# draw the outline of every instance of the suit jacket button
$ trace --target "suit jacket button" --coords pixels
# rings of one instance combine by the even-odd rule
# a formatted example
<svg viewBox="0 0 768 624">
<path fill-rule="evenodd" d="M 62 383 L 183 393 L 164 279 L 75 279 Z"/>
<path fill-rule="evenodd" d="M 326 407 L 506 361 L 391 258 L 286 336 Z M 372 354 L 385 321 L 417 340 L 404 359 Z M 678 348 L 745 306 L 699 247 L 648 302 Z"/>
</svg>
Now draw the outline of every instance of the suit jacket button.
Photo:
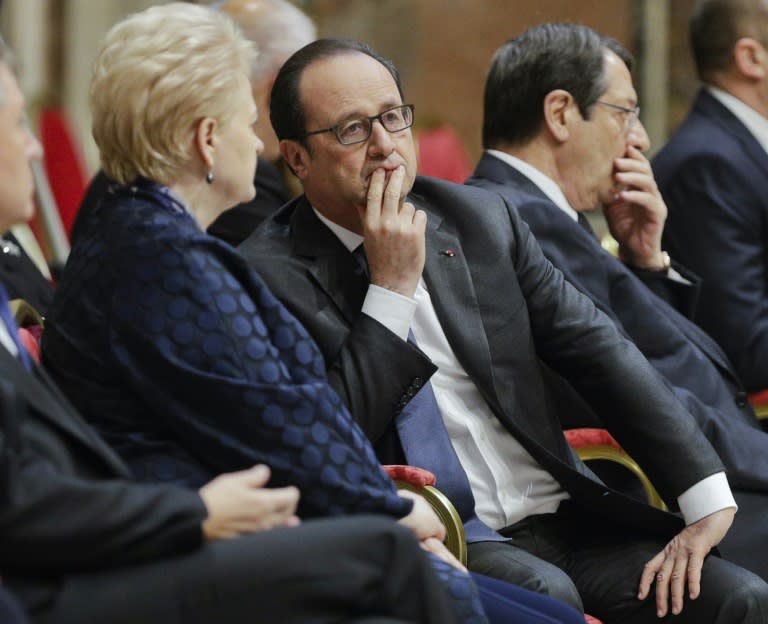
<svg viewBox="0 0 768 624">
<path fill-rule="evenodd" d="M 737 392 L 735 396 L 735 402 L 738 407 L 742 408 L 746 406 L 748 401 L 748 398 L 745 392 Z"/>
</svg>

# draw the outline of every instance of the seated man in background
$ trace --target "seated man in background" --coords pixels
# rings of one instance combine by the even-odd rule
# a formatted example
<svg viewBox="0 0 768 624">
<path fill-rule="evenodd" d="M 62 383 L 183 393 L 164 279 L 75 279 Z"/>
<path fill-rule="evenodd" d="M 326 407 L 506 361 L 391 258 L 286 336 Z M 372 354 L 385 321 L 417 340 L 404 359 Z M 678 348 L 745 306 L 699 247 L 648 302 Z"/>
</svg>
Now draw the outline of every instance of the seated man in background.
<svg viewBox="0 0 768 624">
<path fill-rule="evenodd" d="M 302 182 L 305 193 L 262 224 L 239 249 L 317 340 L 338 390 L 380 452 L 398 442 L 409 463 L 425 466 L 448 480 L 456 466 L 450 461 L 453 450 L 468 478 L 478 519 L 510 540 L 469 543 L 469 568 L 560 595 L 600 618 L 616 622 L 653 622 L 671 612 L 679 622 L 761 622 L 768 606 L 768 585 L 759 577 L 709 553 L 731 524 L 736 509 L 719 459 L 692 419 L 632 343 L 549 263 L 513 208 L 495 193 L 414 175 L 413 108 L 404 101 L 397 68 L 365 45 L 352 41 L 324 38 L 305 47 L 283 64 L 272 91 L 271 118 L 285 160 Z M 609 490 L 577 459 L 565 441 L 539 365 L 539 357 L 570 381 L 634 456 L 644 464 L 667 500 L 680 503 L 686 522 Z M 394 379 L 401 378 L 401 400 L 385 394 Z M 434 452 L 440 436 L 451 437 L 441 453 Z M 407 412 L 410 397 L 422 408 Z"/>
<path fill-rule="evenodd" d="M 213 5 L 237 22 L 245 36 L 257 46 L 259 53 L 254 61 L 250 78 L 255 102 L 260 114 L 255 129 L 264 144 L 264 149 L 258 160 L 258 174 L 255 182 L 257 193 L 254 199 L 225 211 L 209 227 L 207 232 L 235 246 L 242 242 L 261 222 L 275 212 L 295 194 L 289 187 L 284 176 L 288 173 L 280 155 L 277 139 L 269 121 L 269 94 L 276 75 L 280 67 L 290 55 L 317 37 L 315 26 L 307 15 L 287 0 L 226 0 Z"/>
<path fill-rule="evenodd" d="M 419 549 L 411 530 L 388 519 L 370 516 L 309 522 L 300 526 L 294 513 L 299 496 L 296 488 L 265 489 L 270 470 L 262 466 L 218 477 L 196 491 L 172 485 L 140 485 L 132 482 L 129 469 L 64 400 L 60 392 L 40 368 L 32 366 L 17 340 L 4 289 L 0 284 L 0 569 L 4 588 L 0 588 L 0 620 L 5 624 L 22 620 L 17 608 L 6 597 L 6 586 L 18 597 L 33 622 L 52 624 L 164 624 L 177 621 L 187 624 L 274 622 L 399 622 L 404 623 L 477 621 L 456 617 L 455 606 Z M 8 51 L 0 42 L 0 230 L 28 220 L 32 214 L 32 177 L 28 161 L 40 157 L 40 147 L 25 126 L 23 99 L 9 66 Z"/>
<path fill-rule="evenodd" d="M 671 253 L 700 275 L 703 281 L 695 320 L 724 348 L 749 392 L 768 389 L 768 0 L 700 0 L 695 6 L 689 23 L 691 51 L 703 86 L 685 120 L 653 161 L 653 171 L 669 211 L 663 241 Z"/>
<path fill-rule="evenodd" d="M 581 26 L 546 23 L 503 45 L 495 54 L 486 82 L 483 129 L 484 154 L 468 184 L 494 191 L 515 205 L 550 261 L 627 335 L 631 338 L 691 412 L 722 459 L 739 508 L 734 526 L 720 545 L 720 551 L 729 559 L 768 579 L 768 435 L 762 431 L 735 371 L 716 343 L 670 305 L 695 297 L 695 285 L 671 277 L 660 245 L 666 209 L 654 183 L 650 165 L 641 152 L 649 148 L 649 139 L 637 115 L 637 98 L 630 75 L 631 56 L 617 43 Z M 621 255 L 635 264 L 626 265 L 601 248 L 584 215 L 602 205 L 610 228 L 620 244 Z M 568 107 L 575 103 L 584 118 L 568 116 Z M 642 282 L 650 282 L 657 295 Z"/>
</svg>

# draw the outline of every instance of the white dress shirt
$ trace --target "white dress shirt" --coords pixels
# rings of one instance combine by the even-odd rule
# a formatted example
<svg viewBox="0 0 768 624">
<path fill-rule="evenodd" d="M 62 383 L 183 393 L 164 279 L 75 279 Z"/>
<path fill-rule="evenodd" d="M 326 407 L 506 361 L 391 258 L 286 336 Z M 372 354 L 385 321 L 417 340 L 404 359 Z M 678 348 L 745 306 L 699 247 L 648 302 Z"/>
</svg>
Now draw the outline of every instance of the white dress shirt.
<svg viewBox="0 0 768 624">
<path fill-rule="evenodd" d="M 553 477 L 522 446 L 508 431 L 495 416 L 456 357 L 441 327 L 424 280 L 420 278 L 413 300 L 371 283 L 361 311 L 378 321 L 402 339 L 407 340 L 409 326 L 420 348 L 438 368 L 430 380 L 452 444 L 467 475 L 476 503 L 476 515 L 491 528 L 501 529 L 533 514 L 554 512 L 569 495 Z M 707 478 L 690 488 L 677 499 L 687 524 L 721 509 L 735 505 L 724 472 Z M 316 214 L 352 253 L 363 242 L 363 237 L 334 223 L 315 210 Z"/>
</svg>

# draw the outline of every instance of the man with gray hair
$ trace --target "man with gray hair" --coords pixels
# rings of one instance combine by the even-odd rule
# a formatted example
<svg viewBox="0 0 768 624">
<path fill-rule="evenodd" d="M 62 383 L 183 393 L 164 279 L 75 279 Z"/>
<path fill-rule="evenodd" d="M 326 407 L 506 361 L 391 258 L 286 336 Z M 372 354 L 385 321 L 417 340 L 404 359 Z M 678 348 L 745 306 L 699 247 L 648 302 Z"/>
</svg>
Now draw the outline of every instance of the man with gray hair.
<svg viewBox="0 0 768 624">
<path fill-rule="evenodd" d="M 238 205 L 221 215 L 207 230 L 210 234 L 236 245 L 243 241 L 263 220 L 272 214 L 295 194 L 288 184 L 291 179 L 286 177 L 289 173 L 280 155 L 278 142 L 269 120 L 269 94 L 278 71 L 289 55 L 317 38 L 316 29 L 311 19 L 298 8 L 286 0 L 227 0 L 223 2 L 217 2 L 214 6 L 235 20 L 247 38 L 256 44 L 258 53 L 253 64 L 251 79 L 252 91 L 260 118 L 254 128 L 264 143 L 264 150 L 258 160 L 256 181 L 257 195 L 252 201 Z"/>
</svg>

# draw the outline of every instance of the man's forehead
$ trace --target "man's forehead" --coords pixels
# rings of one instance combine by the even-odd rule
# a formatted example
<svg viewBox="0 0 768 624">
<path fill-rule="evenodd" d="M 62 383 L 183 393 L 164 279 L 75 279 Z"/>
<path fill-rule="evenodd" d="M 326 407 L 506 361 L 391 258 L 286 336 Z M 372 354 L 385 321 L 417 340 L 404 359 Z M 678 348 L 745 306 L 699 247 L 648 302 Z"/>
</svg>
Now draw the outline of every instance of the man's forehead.
<svg viewBox="0 0 768 624">
<path fill-rule="evenodd" d="M 604 64 L 606 83 L 606 88 L 604 93 L 614 94 L 633 102 L 637 102 L 637 97 L 630 72 L 623 60 L 610 50 L 605 50 L 604 57 Z"/>
<path fill-rule="evenodd" d="M 390 89 L 398 92 L 397 85 L 387 68 L 376 59 L 360 52 L 350 51 L 319 59 L 308 65 L 303 71 L 299 88 L 302 93 L 306 91 L 320 92 L 330 96 L 350 96 L 354 94 L 365 95 L 370 89 L 374 89 L 378 92 Z"/>
</svg>

